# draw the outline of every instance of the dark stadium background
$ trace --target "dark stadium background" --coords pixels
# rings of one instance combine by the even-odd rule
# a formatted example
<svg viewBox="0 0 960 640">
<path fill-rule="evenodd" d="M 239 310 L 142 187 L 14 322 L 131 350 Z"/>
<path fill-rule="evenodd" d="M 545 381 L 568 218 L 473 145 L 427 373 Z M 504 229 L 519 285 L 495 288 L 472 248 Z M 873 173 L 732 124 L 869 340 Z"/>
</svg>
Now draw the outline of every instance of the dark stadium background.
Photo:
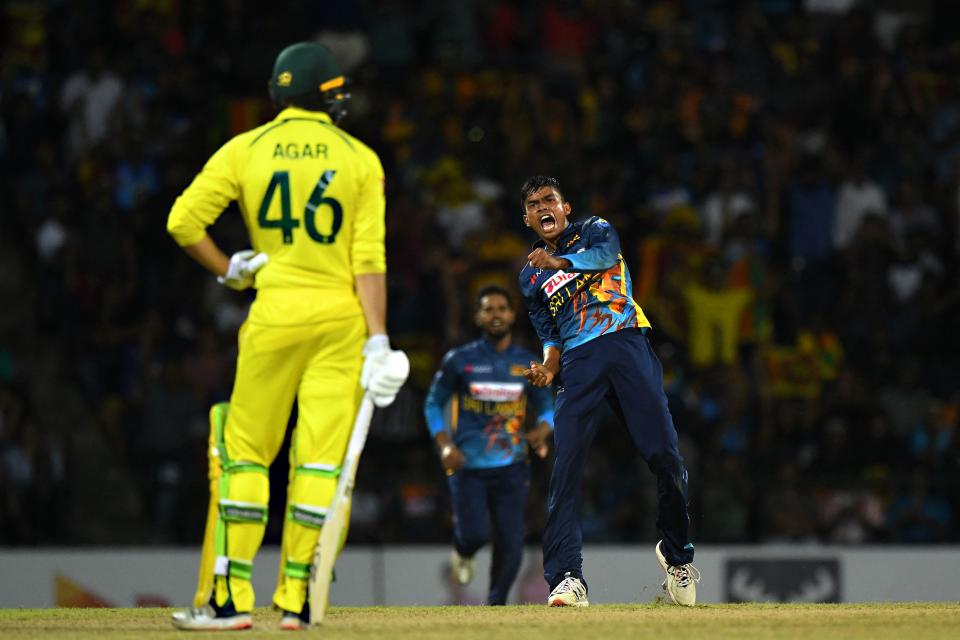
<svg viewBox="0 0 960 640">
<path fill-rule="evenodd" d="M 0 545 L 199 544 L 206 512 L 206 408 L 229 395 L 237 329 L 250 298 L 223 288 L 179 251 L 164 229 L 170 205 L 212 152 L 230 136 L 273 117 L 265 86 L 275 54 L 289 42 L 316 37 L 335 49 L 353 82 L 353 100 L 343 126 L 377 150 L 387 170 L 390 337 L 412 358 L 412 377 L 395 405 L 377 417 L 360 470 L 350 539 L 356 543 L 449 541 L 450 527 L 446 486 L 420 414 L 424 392 L 444 350 L 473 337 L 472 296 L 484 283 L 512 284 L 532 238 L 521 225 L 518 186 L 532 173 L 557 175 L 577 214 L 602 214 L 619 228 L 638 300 L 650 317 L 691 479 L 694 537 L 699 542 L 787 541 L 937 543 L 960 542 L 958 278 L 960 203 L 960 32 L 953 2 L 809 0 L 558 1 L 406 0 L 267 3 L 159 0 L 84 2 L 10 0 L 4 3 L 0 77 Z M 655 482 L 612 420 L 595 442 L 584 490 L 584 536 L 590 542 L 652 541 Z M 528 540 L 540 540 L 548 464 L 535 460 Z M 211 232 L 228 252 L 242 248 L 246 238 L 236 210 L 227 212 Z M 286 470 L 282 453 L 275 468 L 269 543 L 278 541 Z M 519 314 L 518 337 L 536 348 L 524 313 Z M 690 348 L 706 331 L 708 350 Z"/>
</svg>

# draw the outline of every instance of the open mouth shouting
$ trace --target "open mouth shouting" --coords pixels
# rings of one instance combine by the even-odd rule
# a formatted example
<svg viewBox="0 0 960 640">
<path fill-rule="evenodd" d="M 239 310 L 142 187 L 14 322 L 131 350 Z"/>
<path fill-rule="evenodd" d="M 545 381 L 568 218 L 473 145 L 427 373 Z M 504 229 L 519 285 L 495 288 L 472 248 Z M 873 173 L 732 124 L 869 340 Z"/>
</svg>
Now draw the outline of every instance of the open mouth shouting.
<svg viewBox="0 0 960 640">
<path fill-rule="evenodd" d="M 570 213 L 570 205 L 564 201 L 560 193 L 554 188 L 550 186 L 545 186 L 525 197 L 524 204 L 524 222 L 530 227 L 545 241 L 551 242 L 562 234 L 567 225 L 567 217 Z"/>
<path fill-rule="evenodd" d="M 542 231 L 549 234 L 557 228 L 557 222 L 554 213 L 544 213 L 539 216 L 539 221 Z"/>
</svg>

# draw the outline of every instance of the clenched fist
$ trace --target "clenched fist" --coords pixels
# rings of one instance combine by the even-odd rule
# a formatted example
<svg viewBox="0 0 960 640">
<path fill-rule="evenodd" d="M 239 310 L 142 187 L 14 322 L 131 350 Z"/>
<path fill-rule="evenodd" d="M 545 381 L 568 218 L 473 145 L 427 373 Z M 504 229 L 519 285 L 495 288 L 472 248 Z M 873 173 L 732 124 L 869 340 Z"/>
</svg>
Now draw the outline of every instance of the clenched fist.
<svg viewBox="0 0 960 640">
<path fill-rule="evenodd" d="M 569 261 L 563 258 L 557 258 L 541 248 L 537 248 L 528 255 L 528 260 L 532 267 L 540 269 L 554 269 L 554 270 L 567 268 L 571 265 Z"/>
</svg>

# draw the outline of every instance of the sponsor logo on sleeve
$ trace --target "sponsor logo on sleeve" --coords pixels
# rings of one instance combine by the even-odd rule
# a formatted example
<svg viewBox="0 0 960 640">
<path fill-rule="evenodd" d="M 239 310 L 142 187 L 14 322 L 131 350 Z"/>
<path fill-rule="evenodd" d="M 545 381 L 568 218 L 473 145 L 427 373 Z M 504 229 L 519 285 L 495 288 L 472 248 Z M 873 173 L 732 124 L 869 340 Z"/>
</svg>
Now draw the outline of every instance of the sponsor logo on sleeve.
<svg viewBox="0 0 960 640">
<path fill-rule="evenodd" d="M 539 268 L 531 275 L 529 280 L 530 284 L 535 286 L 538 279 L 543 273 L 543 268 Z M 528 264 L 532 270 L 533 269 L 532 265 Z"/>
</svg>

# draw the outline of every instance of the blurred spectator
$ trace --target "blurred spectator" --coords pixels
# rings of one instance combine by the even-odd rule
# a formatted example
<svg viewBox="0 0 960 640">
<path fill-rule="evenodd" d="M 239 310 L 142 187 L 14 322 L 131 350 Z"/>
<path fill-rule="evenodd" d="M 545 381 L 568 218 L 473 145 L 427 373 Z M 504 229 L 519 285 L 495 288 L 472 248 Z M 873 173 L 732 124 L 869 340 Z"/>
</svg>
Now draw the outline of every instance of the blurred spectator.
<svg viewBox="0 0 960 640">
<path fill-rule="evenodd" d="M 76 70 L 66 78 L 60 96 L 60 108 L 66 117 L 68 122 L 66 149 L 71 158 L 77 159 L 105 140 L 110 127 L 117 119 L 116 108 L 120 103 L 124 89 L 123 83 L 119 76 L 111 70 L 106 53 L 103 49 L 96 49 L 90 53 L 87 67 Z"/>
<path fill-rule="evenodd" d="M 97 413 L 74 425 L 70 435 L 68 452 L 70 457 L 67 479 L 70 488 L 68 517 L 71 540 L 77 543 L 119 544 L 137 539 L 144 540 L 148 521 L 143 518 L 144 506 L 138 491 L 135 473 L 131 466 L 130 449 L 124 423 L 129 417 L 124 414 L 125 409 L 118 396 L 106 396 L 97 408 Z"/>
<path fill-rule="evenodd" d="M 753 506 L 754 490 L 747 476 L 744 459 L 733 455 L 729 455 L 719 459 L 714 458 L 704 468 L 704 478 L 711 478 L 700 494 L 703 506 L 702 518 L 696 529 L 717 542 L 735 542 L 750 538 L 751 532 L 751 510 Z"/>
<path fill-rule="evenodd" d="M 892 432 L 887 416 L 881 412 L 877 411 L 870 417 L 866 432 L 859 441 L 854 459 L 858 468 L 862 470 L 865 475 L 887 475 L 901 468 L 903 461 L 903 453 L 900 441 Z"/>
<path fill-rule="evenodd" d="M 836 201 L 836 191 L 826 179 L 819 159 L 808 157 L 798 169 L 796 183 L 788 192 L 789 225 L 788 230 L 789 256 L 794 260 L 800 259 L 804 263 L 820 263 L 829 258 L 834 252 L 830 233 L 834 226 Z"/>
<path fill-rule="evenodd" d="M 186 375 L 186 364 L 177 360 L 173 360 L 154 371 L 149 371 L 144 390 L 142 417 L 142 429 L 131 443 L 138 465 L 139 484 L 143 492 L 143 502 L 157 540 L 173 541 L 183 510 L 183 487 L 188 481 L 187 475 L 203 469 L 203 464 L 190 465 L 188 461 L 197 460 L 200 451 L 205 451 L 209 429 L 205 420 L 209 404 L 199 402 L 203 396 L 201 388 L 186 386 L 192 379 Z"/>
<path fill-rule="evenodd" d="M 930 207 L 923 203 L 916 184 L 911 180 L 905 179 L 900 182 L 897 196 L 896 205 L 890 214 L 890 225 L 893 236 L 898 243 L 902 243 L 913 234 L 935 237 L 940 233 L 940 222 L 937 213 Z"/>
<path fill-rule="evenodd" d="M 867 176 L 867 159 L 861 156 L 853 162 L 846 178 L 841 184 L 838 193 L 832 236 L 835 248 L 840 251 L 845 250 L 850 245 L 866 217 L 870 215 L 884 217 L 888 215 L 886 196 L 880 186 Z"/>
<path fill-rule="evenodd" d="M 654 213 L 658 220 L 664 218 L 667 214 L 680 208 L 690 207 L 694 199 L 690 189 L 681 178 L 680 174 L 679 159 L 674 155 L 667 155 L 655 170 L 648 196 L 647 206 Z"/>
<path fill-rule="evenodd" d="M 789 265 L 799 277 L 797 286 L 798 304 L 804 313 L 818 313 L 830 307 L 834 302 L 839 284 L 832 276 L 834 250 L 832 236 L 837 198 L 835 187 L 828 182 L 820 160 L 815 158 L 806 158 L 798 168 L 795 183 L 787 189 L 787 245 Z"/>
<path fill-rule="evenodd" d="M 159 190 L 159 176 L 155 162 L 144 155 L 144 140 L 140 138 L 132 138 L 127 140 L 122 158 L 116 167 L 115 176 L 115 188 L 114 197 L 116 205 L 121 211 L 128 212 L 138 207 L 142 207 L 145 200 L 157 194 Z"/>
<path fill-rule="evenodd" d="M 915 425 L 908 437 L 909 450 L 914 460 L 930 471 L 938 472 L 943 469 L 947 461 L 947 456 L 952 447 L 955 436 L 955 421 L 956 417 L 952 408 L 938 402 L 929 404 L 923 420 Z"/>
<path fill-rule="evenodd" d="M 896 365 L 895 380 L 880 389 L 878 398 L 880 406 L 889 418 L 892 432 L 903 441 L 913 429 L 925 419 L 928 408 L 933 403 L 933 396 L 930 391 L 922 386 L 922 363 L 915 357 L 908 356 L 901 359 Z"/>
<path fill-rule="evenodd" d="M 780 469 L 774 485 L 765 493 L 762 508 L 764 519 L 761 540 L 765 542 L 796 543 L 812 542 L 816 540 L 815 522 L 816 506 L 811 493 L 798 483 L 797 469 L 788 463 Z"/>
<path fill-rule="evenodd" d="M 446 230 L 448 243 L 454 249 L 461 249 L 465 239 L 469 234 L 482 230 L 486 224 L 483 202 L 480 196 L 463 172 L 461 164 L 453 157 L 444 157 L 423 175 L 424 186 L 436 196 L 436 221 Z"/>
<path fill-rule="evenodd" d="M 954 513 L 948 501 L 930 489 L 929 479 L 923 469 L 918 467 L 905 480 L 899 491 L 893 498 L 889 507 L 887 517 L 890 524 L 892 541 L 904 543 L 928 543 L 947 542 Z"/>
<path fill-rule="evenodd" d="M 742 216 L 757 216 L 758 205 L 751 187 L 752 179 L 748 170 L 729 163 L 722 170 L 717 189 L 709 194 L 699 209 L 703 224 L 705 239 L 708 244 L 717 248 Z"/>
<path fill-rule="evenodd" d="M 882 496 L 868 488 L 841 489 L 823 491 L 818 498 L 818 520 L 823 541 L 830 543 L 845 544 L 859 544 L 879 541 L 884 538 L 886 519 L 885 506 Z"/>
<path fill-rule="evenodd" d="M 691 364 L 697 367 L 704 367 L 716 364 L 731 366 L 737 364 L 738 331 L 741 318 L 752 296 L 751 290 L 744 288 L 727 288 L 725 284 L 726 274 L 722 264 L 717 260 L 710 260 L 704 264 L 702 282 L 689 284 L 683 292 L 687 307 L 689 356 Z"/>
</svg>

